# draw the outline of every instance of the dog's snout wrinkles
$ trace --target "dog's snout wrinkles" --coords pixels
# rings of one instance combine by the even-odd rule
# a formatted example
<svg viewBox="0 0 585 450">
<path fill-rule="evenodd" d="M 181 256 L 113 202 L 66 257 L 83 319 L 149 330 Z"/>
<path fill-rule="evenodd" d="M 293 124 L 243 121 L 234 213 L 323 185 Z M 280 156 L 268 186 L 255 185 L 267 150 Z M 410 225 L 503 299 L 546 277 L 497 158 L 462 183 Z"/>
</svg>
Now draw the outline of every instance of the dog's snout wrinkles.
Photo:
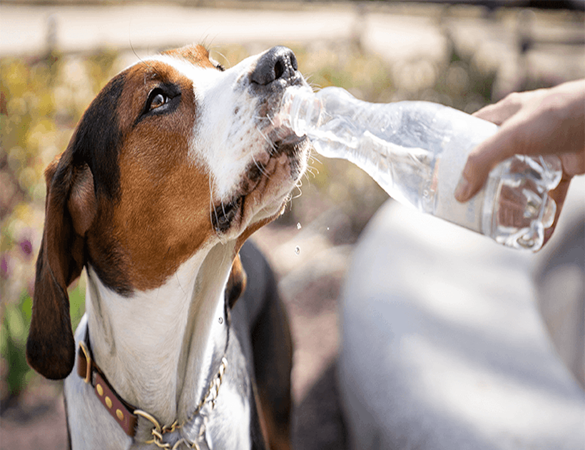
<svg viewBox="0 0 585 450">
<path fill-rule="evenodd" d="M 277 46 L 269 50 L 259 59 L 255 68 L 251 75 L 251 81 L 259 85 L 265 86 L 279 79 L 294 79 L 298 66 L 296 58 L 292 50 L 282 46 Z"/>
</svg>

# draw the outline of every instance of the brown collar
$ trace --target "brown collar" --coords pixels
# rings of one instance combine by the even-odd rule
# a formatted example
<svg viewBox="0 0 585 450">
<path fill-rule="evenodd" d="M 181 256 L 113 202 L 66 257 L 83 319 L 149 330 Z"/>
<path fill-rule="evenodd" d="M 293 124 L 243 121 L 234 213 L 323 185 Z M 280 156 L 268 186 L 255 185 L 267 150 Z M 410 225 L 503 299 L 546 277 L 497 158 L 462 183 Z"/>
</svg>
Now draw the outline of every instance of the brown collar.
<svg viewBox="0 0 585 450">
<path fill-rule="evenodd" d="M 93 386 L 95 394 L 106 409 L 122 428 L 128 436 L 134 437 L 138 416 L 133 412 L 138 409 L 122 399 L 116 392 L 109 383 L 101 370 L 92 358 L 91 351 L 89 344 L 89 330 L 87 330 L 85 341 L 80 341 L 77 356 L 77 373 L 87 383 Z"/>
<path fill-rule="evenodd" d="M 203 398 L 199 403 L 194 411 L 184 423 L 175 422 L 169 426 L 161 426 L 157 419 L 148 413 L 137 408 L 121 398 L 107 380 L 104 374 L 92 357 L 91 347 L 89 340 L 89 329 L 87 329 L 85 339 L 79 342 L 79 346 L 77 354 L 77 373 L 87 383 L 93 386 L 95 394 L 106 409 L 129 437 L 134 437 L 139 416 L 149 420 L 153 425 L 152 433 L 153 439 L 145 443 L 156 443 L 160 448 L 165 448 L 169 445 L 163 442 L 163 435 L 174 431 L 195 419 L 207 402 L 211 402 L 211 407 L 215 408 L 215 404 L 227 365 L 226 353 L 229 340 L 229 324 L 228 327 L 228 338 L 225 351 L 219 368 L 216 374 L 212 379 L 208 388 Z M 205 439 L 205 429 L 203 428 L 198 437 Z"/>
</svg>

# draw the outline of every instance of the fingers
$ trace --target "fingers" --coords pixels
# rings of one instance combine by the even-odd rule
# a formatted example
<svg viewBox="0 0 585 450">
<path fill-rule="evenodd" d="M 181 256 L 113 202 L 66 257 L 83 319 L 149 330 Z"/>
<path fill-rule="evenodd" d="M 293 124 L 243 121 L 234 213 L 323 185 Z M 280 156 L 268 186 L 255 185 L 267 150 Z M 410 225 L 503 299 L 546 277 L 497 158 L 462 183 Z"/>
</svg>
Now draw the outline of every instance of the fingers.
<svg viewBox="0 0 585 450">
<path fill-rule="evenodd" d="M 498 103 L 486 106 L 473 114 L 473 116 L 489 121 L 499 126 L 509 118 L 517 113 L 521 108 L 527 93 L 520 94 L 516 93 L 512 93 Z"/>
<path fill-rule="evenodd" d="M 544 233 L 544 237 L 543 246 L 549 241 L 553 234 L 563 207 L 571 180 L 571 176 L 564 175 L 561 181 L 557 187 L 553 191 L 549 192 L 549 197 L 556 202 L 556 209 L 554 221 L 552 226 L 546 229 Z"/>
<path fill-rule="evenodd" d="M 460 180 L 455 192 L 455 198 L 460 202 L 465 202 L 475 195 L 481 188 L 485 182 L 491 170 L 500 162 L 518 153 L 518 137 L 515 128 L 504 128 L 477 146 L 469 155 Z"/>
<path fill-rule="evenodd" d="M 498 132 L 476 147 L 470 154 L 463 170 L 461 179 L 454 197 L 461 202 L 467 201 L 479 191 L 485 182 L 491 170 L 499 163 L 516 154 L 535 155 L 557 154 L 561 159 L 563 171 L 566 175 L 571 176 L 585 174 L 585 137 L 582 122 L 573 118 L 562 118 L 543 108 L 539 114 L 518 113 L 505 122 Z"/>
<path fill-rule="evenodd" d="M 477 147 L 469 156 L 461 178 L 455 192 L 455 198 L 461 202 L 467 201 L 479 191 L 485 182 L 492 168 L 500 162 L 520 152 L 518 148 L 524 142 L 518 136 L 518 132 L 514 126 L 502 129 Z M 478 118 L 500 125 L 507 121 L 518 113 L 529 98 L 532 97 L 532 93 L 512 93 L 498 103 L 484 107 L 473 115 Z"/>
<path fill-rule="evenodd" d="M 571 178 L 576 175 L 585 174 L 585 110 L 583 106 L 585 99 L 585 79 L 563 84 L 553 88 L 510 95 L 497 104 L 488 106 L 475 113 L 474 116 L 500 125 L 499 131 L 478 146 L 470 153 L 455 194 L 456 199 L 461 202 L 466 202 L 482 188 L 491 170 L 499 163 L 516 154 L 535 156 L 553 154 L 559 155 L 562 165 L 563 177 L 558 187 L 549 193 L 550 198 L 555 201 L 557 206 L 553 225 L 545 231 L 545 243 L 549 240 L 553 233 L 564 203 Z"/>
<path fill-rule="evenodd" d="M 585 148 L 583 151 L 579 151 L 574 153 L 569 153 L 561 154 L 560 157 L 563 169 L 563 172 L 569 176 L 581 175 L 585 174 Z"/>
</svg>

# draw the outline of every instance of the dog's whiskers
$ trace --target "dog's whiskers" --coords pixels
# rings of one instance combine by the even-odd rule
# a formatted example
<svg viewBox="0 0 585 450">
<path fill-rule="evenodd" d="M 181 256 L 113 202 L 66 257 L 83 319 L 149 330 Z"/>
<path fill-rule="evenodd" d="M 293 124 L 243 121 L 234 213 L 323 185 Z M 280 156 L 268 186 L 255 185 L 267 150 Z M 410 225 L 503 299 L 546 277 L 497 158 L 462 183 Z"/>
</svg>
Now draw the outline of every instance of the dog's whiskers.
<svg viewBox="0 0 585 450">
<path fill-rule="evenodd" d="M 251 154 L 254 163 L 257 168 L 262 175 L 270 179 L 270 175 L 264 170 L 263 166 L 258 163 L 253 153 L 252 156 Z"/>
<path fill-rule="evenodd" d="M 290 199 L 291 204 L 292 202 L 292 201 L 302 196 L 302 188 L 301 190 L 302 185 L 302 181 L 300 179 L 295 186 L 296 189 L 298 189 L 299 193 L 298 195 L 294 196 Z"/>
<path fill-rule="evenodd" d="M 213 51 L 219 55 L 223 58 L 226 64 L 227 68 L 231 68 L 231 65 L 228 59 L 225 55 L 214 48 L 213 47 Z"/>
<path fill-rule="evenodd" d="M 129 35 L 129 42 L 131 49 L 133 53 L 140 62 L 141 64 L 146 66 L 150 68 L 152 68 L 152 66 L 147 62 L 142 59 L 138 54 L 135 49 L 133 45 L 132 40 Z"/>
<path fill-rule="evenodd" d="M 309 166 L 307 166 L 306 172 L 307 172 L 305 175 L 309 181 L 309 178 L 307 173 L 311 175 L 314 179 L 319 173 L 319 172 L 316 168 Z"/>
<path fill-rule="evenodd" d="M 221 204 L 222 211 L 224 218 L 227 218 L 227 214 L 226 214 L 224 201 L 222 199 Z"/>
<path fill-rule="evenodd" d="M 317 154 L 314 150 L 310 152 L 309 156 L 309 160 L 312 162 L 316 162 L 320 164 L 323 164 L 323 162 L 316 156 Z"/>
<path fill-rule="evenodd" d="M 214 185 L 213 181 L 213 177 L 209 176 L 209 187 L 210 197 L 209 201 L 210 215 L 210 224 L 213 231 L 217 234 L 219 234 L 216 226 L 214 226 L 214 217 L 215 219 L 215 223 L 219 223 L 219 218 L 217 214 L 217 208 L 214 207 L 213 199 Z"/>
<path fill-rule="evenodd" d="M 277 147 L 274 141 L 268 137 L 268 135 L 259 129 L 256 129 L 257 131 L 262 137 L 269 145 L 268 154 L 273 157 L 277 149 Z"/>
</svg>

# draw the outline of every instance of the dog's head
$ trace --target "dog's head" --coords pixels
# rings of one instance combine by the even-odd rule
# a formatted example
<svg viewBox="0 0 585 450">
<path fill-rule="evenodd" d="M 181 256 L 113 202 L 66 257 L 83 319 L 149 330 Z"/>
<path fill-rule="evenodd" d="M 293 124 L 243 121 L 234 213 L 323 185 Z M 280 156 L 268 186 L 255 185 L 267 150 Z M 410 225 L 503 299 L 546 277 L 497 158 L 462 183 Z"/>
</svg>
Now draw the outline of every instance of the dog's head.
<svg viewBox="0 0 585 450">
<path fill-rule="evenodd" d="M 157 288 L 200 248 L 216 241 L 236 240 L 239 246 L 255 230 L 279 215 L 292 190 L 305 170 L 308 142 L 274 124 L 284 91 L 291 86 L 304 84 L 293 53 L 284 47 L 277 47 L 226 70 L 210 58 L 202 46 L 187 46 L 142 61 L 121 72 L 104 87 L 83 115 L 65 152 L 46 171 L 47 190 L 45 227 L 37 264 L 32 321 L 27 346 L 27 358 L 32 367 L 44 376 L 57 379 L 67 376 L 73 367 L 75 350 L 70 321 L 67 288 L 80 274 L 85 264 L 90 264 L 104 285 L 122 295 Z"/>
</svg>

